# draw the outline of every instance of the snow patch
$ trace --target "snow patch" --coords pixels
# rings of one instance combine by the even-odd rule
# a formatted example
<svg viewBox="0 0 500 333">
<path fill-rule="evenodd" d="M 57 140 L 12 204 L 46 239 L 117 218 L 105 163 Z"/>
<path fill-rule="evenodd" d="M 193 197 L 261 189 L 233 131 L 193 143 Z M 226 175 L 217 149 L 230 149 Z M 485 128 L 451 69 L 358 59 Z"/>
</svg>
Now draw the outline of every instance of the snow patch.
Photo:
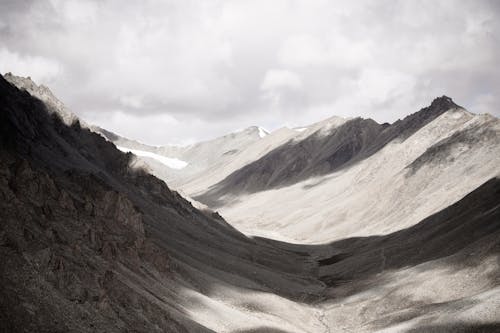
<svg viewBox="0 0 500 333">
<path fill-rule="evenodd" d="M 259 134 L 260 138 L 262 138 L 268 135 L 268 132 L 263 129 L 264 128 L 258 127 Z"/>
<path fill-rule="evenodd" d="M 294 128 L 292 129 L 299 132 L 303 132 L 307 130 L 309 128 L 305 127 L 300 127 L 302 128 Z"/>
<path fill-rule="evenodd" d="M 179 159 L 166 157 L 161 155 L 146 151 L 139 150 L 126 148 L 127 147 L 117 146 L 117 148 L 121 151 L 126 152 L 130 152 L 138 156 L 151 158 L 156 160 L 170 168 L 175 169 L 182 169 L 188 165 L 188 163 Z"/>
</svg>

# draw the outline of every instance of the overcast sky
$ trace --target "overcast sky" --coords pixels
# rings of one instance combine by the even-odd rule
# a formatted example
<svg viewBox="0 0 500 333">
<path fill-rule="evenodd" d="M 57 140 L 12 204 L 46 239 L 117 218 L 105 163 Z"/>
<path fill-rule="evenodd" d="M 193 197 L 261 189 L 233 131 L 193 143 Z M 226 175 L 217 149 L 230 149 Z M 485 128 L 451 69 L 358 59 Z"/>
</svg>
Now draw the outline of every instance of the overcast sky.
<svg viewBox="0 0 500 333">
<path fill-rule="evenodd" d="M 381 1 L 297 1 L 250 0 L 246 1 L 170 1 L 0 0 L 0 71 L 31 77 L 38 83 L 45 84 L 82 119 L 129 137 L 153 144 L 186 143 L 208 138 L 253 125 L 259 125 L 270 130 L 283 126 L 302 126 L 333 115 L 371 117 L 378 121 L 393 121 L 429 104 L 434 97 L 446 94 L 473 112 L 500 115 L 500 1 Z"/>
</svg>

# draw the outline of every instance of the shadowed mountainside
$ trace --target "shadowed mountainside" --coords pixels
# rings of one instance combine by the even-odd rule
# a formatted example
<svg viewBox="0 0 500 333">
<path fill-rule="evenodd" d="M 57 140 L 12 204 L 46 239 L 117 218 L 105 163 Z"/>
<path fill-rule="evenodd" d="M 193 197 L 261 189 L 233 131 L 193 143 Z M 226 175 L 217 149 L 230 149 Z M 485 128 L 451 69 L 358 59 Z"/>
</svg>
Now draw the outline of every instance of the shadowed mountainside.
<svg viewBox="0 0 500 333">
<path fill-rule="evenodd" d="M 140 170 L 132 170 L 129 166 L 131 155 L 122 153 L 99 135 L 80 127 L 78 121 L 68 128 L 55 114 L 49 114 L 43 103 L 0 78 L 0 118 L 2 213 L 1 236 L 2 263 L 2 322 L 9 323 L 12 330 L 55 331 L 91 331 L 95 328 L 111 331 L 121 331 L 125 328 L 152 331 L 205 331 L 204 327 L 192 321 L 183 310 L 183 302 L 179 299 L 183 289 L 191 289 L 200 294 L 206 293 L 212 283 L 231 284 L 257 290 L 278 290 L 292 298 L 319 295 L 323 284 L 310 276 L 315 264 L 306 257 L 292 252 L 282 256 L 280 250 L 248 238 L 232 228 L 217 215 L 208 215 L 198 210 L 158 179 Z M 55 320 L 56 313 L 62 319 Z"/>
</svg>

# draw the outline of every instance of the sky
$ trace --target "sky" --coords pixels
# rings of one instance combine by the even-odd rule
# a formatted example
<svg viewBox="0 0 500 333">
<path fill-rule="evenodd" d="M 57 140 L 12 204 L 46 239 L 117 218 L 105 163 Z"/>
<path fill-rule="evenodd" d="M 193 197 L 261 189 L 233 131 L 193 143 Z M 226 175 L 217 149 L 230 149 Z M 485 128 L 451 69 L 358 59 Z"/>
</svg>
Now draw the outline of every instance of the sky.
<svg viewBox="0 0 500 333">
<path fill-rule="evenodd" d="M 0 72 L 32 77 L 37 84 L 45 84 L 74 112 L 85 121 L 148 144 L 186 144 L 211 138 L 254 125 L 272 130 L 285 126 L 303 126 L 334 115 L 370 117 L 380 122 L 392 122 L 429 104 L 437 96 L 446 95 L 472 112 L 500 115 L 500 1 L 463 0 L 451 1 L 396 1 L 252 0 L 209 1 L 189 0 L 165 1 L 77 0 L 0 0 Z"/>
</svg>

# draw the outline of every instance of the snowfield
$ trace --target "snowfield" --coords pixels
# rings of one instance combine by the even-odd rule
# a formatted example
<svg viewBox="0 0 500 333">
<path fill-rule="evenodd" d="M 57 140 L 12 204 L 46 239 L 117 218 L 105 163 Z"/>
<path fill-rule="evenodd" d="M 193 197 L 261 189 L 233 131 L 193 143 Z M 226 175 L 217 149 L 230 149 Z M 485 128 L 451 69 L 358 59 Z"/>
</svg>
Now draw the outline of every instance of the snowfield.
<svg viewBox="0 0 500 333">
<path fill-rule="evenodd" d="M 143 157 L 151 158 L 158 161 L 163 164 L 172 169 L 177 169 L 177 170 L 185 168 L 189 164 L 182 160 L 175 158 L 171 158 L 167 157 L 157 154 L 145 151 L 134 149 L 126 148 L 128 147 L 117 146 L 118 149 L 124 152 L 130 152 L 138 156 Z"/>
</svg>

